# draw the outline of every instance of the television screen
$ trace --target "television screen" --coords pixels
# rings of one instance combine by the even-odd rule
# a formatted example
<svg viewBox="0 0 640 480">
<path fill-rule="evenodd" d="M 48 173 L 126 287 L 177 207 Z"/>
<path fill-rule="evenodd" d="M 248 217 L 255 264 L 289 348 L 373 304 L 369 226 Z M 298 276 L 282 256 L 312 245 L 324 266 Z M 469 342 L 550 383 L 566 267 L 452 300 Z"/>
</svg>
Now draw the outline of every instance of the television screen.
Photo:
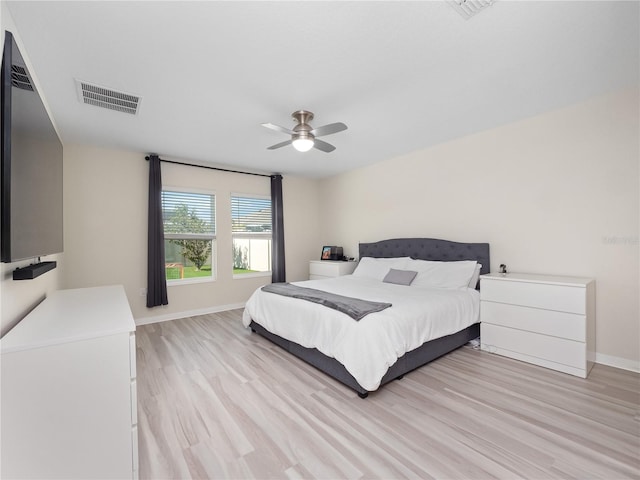
<svg viewBox="0 0 640 480">
<path fill-rule="evenodd" d="M 12 35 L 6 31 L 2 65 L 2 150 L 1 173 L 1 262 L 13 262 L 63 252 L 63 147 Z"/>
</svg>

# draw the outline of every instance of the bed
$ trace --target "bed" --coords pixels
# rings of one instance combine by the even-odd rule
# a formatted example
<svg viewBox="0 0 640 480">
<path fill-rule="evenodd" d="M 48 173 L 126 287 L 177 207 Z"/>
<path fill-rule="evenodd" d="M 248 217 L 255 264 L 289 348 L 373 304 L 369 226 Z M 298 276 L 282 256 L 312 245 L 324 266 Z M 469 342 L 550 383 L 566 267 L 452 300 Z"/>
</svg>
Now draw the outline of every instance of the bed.
<svg viewBox="0 0 640 480">
<path fill-rule="evenodd" d="M 425 289 L 388 284 L 357 276 L 360 265 L 353 275 L 330 279 L 295 282 L 295 285 L 348 295 L 357 298 L 389 301 L 394 307 L 371 314 L 356 322 L 342 313 L 306 301 L 257 290 L 248 301 L 243 314 L 243 323 L 255 333 L 259 334 L 354 390 L 363 398 L 383 385 L 461 346 L 479 336 L 479 296 L 476 283 L 470 288 L 447 289 L 430 287 Z M 476 261 L 480 266 L 475 275 L 489 273 L 489 245 L 485 243 L 463 243 L 427 238 L 405 238 L 359 244 L 359 257 L 374 263 L 390 262 L 396 266 L 405 260 L 410 266 L 421 260 L 443 262 L 470 263 L 460 261 Z M 409 320 L 425 297 L 435 306 L 425 315 L 436 320 L 423 329 L 426 320 Z"/>
</svg>

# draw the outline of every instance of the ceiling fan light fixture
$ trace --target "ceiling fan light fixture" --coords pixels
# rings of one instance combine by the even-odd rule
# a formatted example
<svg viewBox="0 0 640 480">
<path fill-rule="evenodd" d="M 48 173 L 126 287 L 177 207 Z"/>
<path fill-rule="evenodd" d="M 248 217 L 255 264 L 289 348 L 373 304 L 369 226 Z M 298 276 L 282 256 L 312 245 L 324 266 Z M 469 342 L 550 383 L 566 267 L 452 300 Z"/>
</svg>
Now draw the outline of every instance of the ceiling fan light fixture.
<svg viewBox="0 0 640 480">
<path fill-rule="evenodd" d="M 314 139 L 307 137 L 300 137 L 293 140 L 292 144 L 295 149 L 300 152 L 306 152 L 312 149 L 314 145 Z"/>
</svg>

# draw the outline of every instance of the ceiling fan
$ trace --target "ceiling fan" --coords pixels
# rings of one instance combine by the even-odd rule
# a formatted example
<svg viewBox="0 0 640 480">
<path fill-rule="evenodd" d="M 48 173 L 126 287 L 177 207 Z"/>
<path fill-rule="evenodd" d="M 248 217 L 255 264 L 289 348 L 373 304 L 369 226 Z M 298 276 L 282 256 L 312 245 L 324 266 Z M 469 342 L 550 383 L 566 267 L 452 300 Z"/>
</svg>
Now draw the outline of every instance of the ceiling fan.
<svg viewBox="0 0 640 480">
<path fill-rule="evenodd" d="M 293 119 L 298 123 L 292 130 L 275 124 L 267 123 L 261 125 L 273 130 L 291 135 L 291 139 L 268 147 L 269 150 L 277 149 L 292 144 L 295 149 L 301 152 L 309 151 L 312 147 L 327 153 L 331 152 L 336 149 L 334 146 L 316 138 L 344 131 L 348 128 L 345 124 L 339 122 L 326 125 L 317 128 L 313 128 L 309 123 L 314 117 L 313 113 L 305 110 L 300 110 L 292 113 Z"/>
</svg>

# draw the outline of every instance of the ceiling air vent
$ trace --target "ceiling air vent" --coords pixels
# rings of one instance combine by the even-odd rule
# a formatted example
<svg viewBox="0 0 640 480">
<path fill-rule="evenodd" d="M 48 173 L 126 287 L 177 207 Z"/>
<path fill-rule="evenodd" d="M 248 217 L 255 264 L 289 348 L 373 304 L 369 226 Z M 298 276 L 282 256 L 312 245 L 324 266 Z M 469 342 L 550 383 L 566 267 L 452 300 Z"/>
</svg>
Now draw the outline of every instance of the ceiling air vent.
<svg viewBox="0 0 640 480">
<path fill-rule="evenodd" d="M 472 17 L 481 11 L 485 9 L 493 4 L 495 0 L 447 0 L 453 7 L 463 18 L 468 19 Z"/>
<path fill-rule="evenodd" d="M 83 103 L 134 115 L 137 114 L 141 98 L 138 96 L 117 91 L 85 82 L 76 79 L 77 89 L 79 100 Z"/>
<path fill-rule="evenodd" d="M 29 77 L 28 72 L 25 67 L 18 65 L 13 64 L 11 67 L 11 78 L 12 86 L 25 90 L 34 91 L 34 88 Z"/>
</svg>

